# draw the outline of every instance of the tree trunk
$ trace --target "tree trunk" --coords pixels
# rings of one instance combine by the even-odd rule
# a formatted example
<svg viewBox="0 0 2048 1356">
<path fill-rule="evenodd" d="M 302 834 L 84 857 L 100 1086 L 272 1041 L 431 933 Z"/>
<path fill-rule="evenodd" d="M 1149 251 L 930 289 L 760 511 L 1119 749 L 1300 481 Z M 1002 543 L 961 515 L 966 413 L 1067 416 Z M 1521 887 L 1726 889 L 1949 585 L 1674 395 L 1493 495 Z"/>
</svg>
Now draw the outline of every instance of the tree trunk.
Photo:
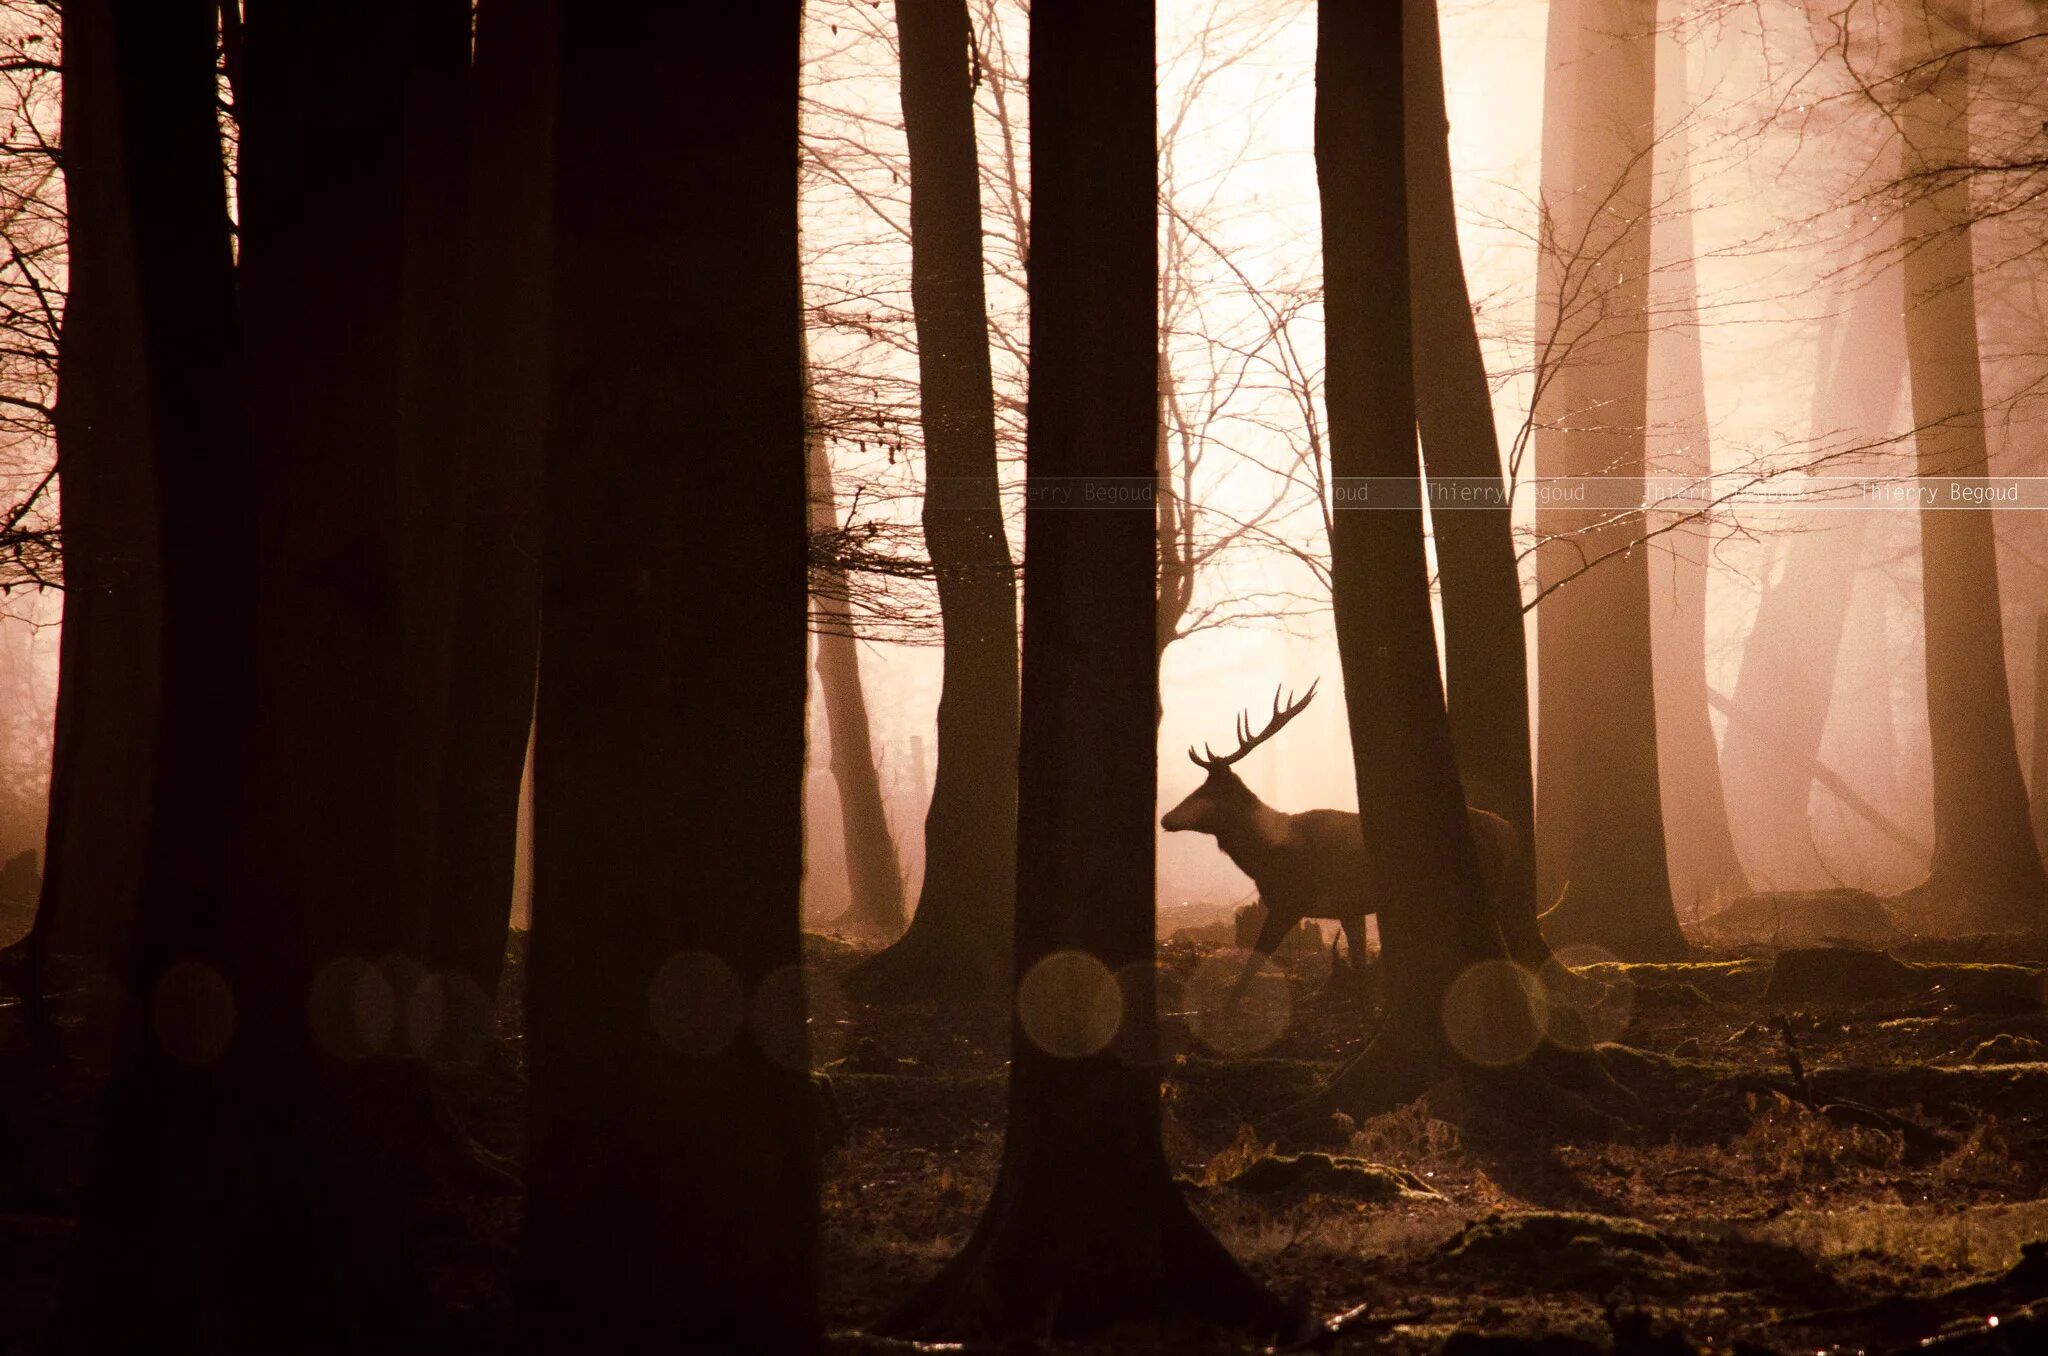
<svg viewBox="0 0 2048 1356">
<path fill-rule="evenodd" d="M 1416 449 L 1409 250 L 1411 212 L 1406 206 L 1404 113 L 1403 29 L 1410 23 L 1435 23 L 1434 7 L 1319 5 L 1315 147 L 1323 226 L 1328 343 L 1328 409 L 1333 483 L 1371 477 L 1375 509 L 1332 514 L 1332 592 L 1366 847 L 1368 896 L 1376 905 L 1389 981 L 1388 1020 L 1363 1053 L 1331 1082 L 1329 1100 L 1350 1110 L 1399 1104 L 1422 1090 L 1444 1057 L 1439 1014 L 1452 983 L 1471 964 L 1508 955 L 1498 916 L 1484 893 L 1438 664 L 1423 533 L 1422 484 Z"/>
<path fill-rule="evenodd" d="M 1434 0 L 1403 0 L 1407 109 L 1405 128 L 1416 406 L 1427 477 L 1446 492 L 1433 501 L 1457 506 L 1432 514 L 1442 595 L 1449 718 L 1460 778 L 1472 805 L 1500 814 L 1516 830 L 1523 853 L 1505 876 L 1501 923 L 1513 956 L 1535 969 L 1550 957 L 1538 923 L 1533 858 L 1535 835 L 1525 631 L 1518 566 L 1488 383 L 1458 241 L 1439 31 Z M 1465 490 L 1482 490 L 1484 507 L 1462 496 Z"/>
<path fill-rule="evenodd" d="M 1557 821 L 1538 815 L 1539 832 L 1563 898 L 1543 919 L 1551 944 L 1590 943 L 1630 960 L 1672 959 L 1686 952 L 1671 900 L 1661 809 L 1648 588 L 1643 512 L 1594 506 L 1553 509 L 1538 522 L 1547 540 L 1539 556 L 1539 581 L 1548 592 L 1539 609 L 1540 776 Z M 1574 96 L 1564 109 L 1547 104 L 1546 113 L 1570 118 L 1567 190 L 1545 193 L 1553 260 L 1544 285 L 1561 288 L 1543 308 L 1555 324 L 1538 338 L 1550 347 L 1538 379 L 1546 390 L 1537 436 L 1537 475 L 1596 478 L 1604 505 L 1641 502 L 1647 416 L 1650 165 L 1654 126 L 1654 0 L 1575 0 L 1576 22 L 1560 34 L 1549 68 L 1571 67 Z M 1545 182 L 1556 188 L 1547 152 Z"/>
<path fill-rule="evenodd" d="M 1651 601 L 1659 766 L 1673 895 L 1700 910 L 1716 899 L 1747 893 L 1748 887 L 1734 847 L 1708 699 L 1707 649 L 1709 566 L 1719 533 L 1710 519 L 1672 527 L 1651 555 Z M 1655 468 L 1659 474 L 1701 483 L 1713 474 L 1712 440 L 1702 359 L 1693 225 L 1690 110 L 1685 47 L 1667 33 L 1657 38 L 1657 96 L 1660 151 L 1668 151 L 1655 200 L 1663 205 L 1652 241 L 1653 269 L 1651 313 L 1660 318 L 1650 337 L 1651 438 L 1659 445 Z M 1662 514 L 1654 526 L 1669 527 L 1671 514 Z"/>
<path fill-rule="evenodd" d="M 401 762 L 394 869 L 407 914 L 418 919 L 419 948 L 408 953 L 425 960 L 439 910 L 440 804 L 446 761 L 460 545 L 459 501 L 467 411 L 464 399 L 464 268 L 468 206 L 466 162 L 472 11 L 470 0 L 420 0 L 406 7 L 400 31 L 404 42 L 401 169 L 403 202 L 396 482 L 402 704 L 386 718 L 397 727 Z M 464 989 L 454 1008 L 464 1027 L 481 1037 L 481 1008 Z M 436 980 L 435 990 L 453 995 L 457 990 Z"/>
<path fill-rule="evenodd" d="M 1277 1334 L 1285 1309 L 1249 1279 L 1187 1209 L 1161 1149 L 1154 1002 L 1153 872 L 1156 523 L 1147 511 L 1028 511 L 1016 948 L 1017 991 L 1007 1138 L 994 1194 L 968 1246 L 883 1330 L 928 1339 L 1064 1337 L 1115 1324 L 1201 1319 Z M 1040 0 L 1031 10 L 1032 260 L 1028 472 L 1032 485 L 1145 482 L 1153 477 L 1157 361 L 1153 14 L 1149 5 Z"/>
<path fill-rule="evenodd" d="M 1566 289 L 1568 200 L 1575 186 L 1571 131 L 1577 116 L 1581 0 L 1548 0 L 1540 145 L 1538 244 L 1532 391 L 1529 424 L 1534 477 L 1560 474 L 1568 365 L 1562 309 Z M 1563 677 L 1572 659 L 1561 622 L 1545 625 L 1547 598 L 1538 608 L 1535 719 L 1536 820 L 1541 832 L 1533 847 L 1539 899 L 1556 902 L 1567 880 L 1569 843 L 1577 808 L 1575 747 L 1568 730 L 1569 693 Z M 1561 538 L 1568 529 L 1560 511 L 1539 495 L 1534 511 L 1536 584 L 1540 595 L 1557 584 L 1574 563 L 1569 547 Z"/>
<path fill-rule="evenodd" d="M 1744 716 L 1728 725 L 1723 755 L 1737 844 L 1752 874 L 1774 889 L 1820 887 L 1835 881 L 1815 852 L 1811 824 L 1812 767 L 1820 760 L 1852 594 L 1863 560 L 1869 518 L 1864 510 L 1832 511 L 1789 539 L 1784 570 L 1763 595 L 1742 653 L 1731 705 Z M 1889 267 L 1858 289 L 1831 364 L 1821 372 L 1811 437 L 1834 452 L 1822 469 L 1827 475 L 1879 474 L 1870 460 L 1840 456 L 1843 449 L 1879 445 L 1893 433 L 1893 414 L 1905 365 L 1898 270 Z"/>
<path fill-rule="evenodd" d="M 446 989 L 473 1001 L 494 996 L 501 975 L 512 899 L 520 788 L 532 718 L 539 637 L 539 475 L 546 416 L 546 327 L 551 201 L 555 0 L 484 0 L 478 10 L 467 154 L 469 197 L 479 207 L 467 220 L 462 385 L 466 419 L 457 487 L 456 595 L 450 633 L 435 860 L 435 899 L 427 960 L 437 971 L 464 974 L 472 984 Z M 465 1025 L 488 1010 L 471 1013 L 458 1003 L 448 1007 L 448 1019 Z"/>
<path fill-rule="evenodd" d="M 807 561 L 796 173 L 800 6 L 792 2 L 725 7 L 710 42 L 703 7 L 625 0 L 562 10 L 559 111 L 555 208 L 552 402 L 545 473 L 544 617 L 536 755 L 535 893 L 528 988 L 532 1142 L 521 1304 L 540 1348 L 582 1352 L 596 1332 L 617 1350 L 806 1349 L 817 1340 L 817 1168 L 804 1019 L 800 919 Z"/>
<path fill-rule="evenodd" d="M 848 976 L 848 989 L 864 998 L 943 997 L 984 999 L 1000 981 L 1013 910 L 1018 720 L 1017 594 L 1000 504 L 982 253 L 980 191 L 974 135 L 970 33 L 964 0 L 898 0 L 904 114 L 911 169 L 912 284 L 927 478 L 922 522 L 939 592 L 944 638 L 935 782 L 926 822 L 925 868 L 918 908 L 904 937 Z"/>
<path fill-rule="evenodd" d="M 859 665 L 859 643 L 848 595 L 846 570 L 833 564 L 820 571 L 826 587 L 812 591 L 818 687 L 826 707 L 830 764 L 838 791 L 850 897 L 849 907 L 831 926 L 892 938 L 904 929 L 903 877 L 874 758 L 868 712 Z M 840 528 L 827 441 L 808 412 L 805 432 L 809 532 L 814 535 L 834 533 Z"/>
<path fill-rule="evenodd" d="M 1921 511 L 1927 695 L 1937 840 L 1924 895 L 1963 903 L 1968 925 L 1985 930 L 2039 928 L 2048 916 L 2048 883 L 2034 841 L 2017 753 L 2004 657 L 1992 521 L 1986 508 L 1948 507 Z M 1934 61 L 1900 115 L 1913 197 L 1905 210 L 1905 324 L 1919 473 L 1939 489 L 1952 477 L 1988 474 L 1983 392 L 1978 354 L 1968 176 L 1938 172 L 1969 159 L 1967 52 Z"/>
<path fill-rule="evenodd" d="M 120 972 L 144 865 L 157 694 L 156 651 L 160 613 L 153 478 L 147 466 L 148 411 L 133 397 L 145 378 L 130 214 L 124 182 L 108 8 L 91 4 L 65 26 L 63 122 L 70 263 L 62 336 L 61 384 L 55 418 L 61 481 L 65 592 L 41 898 L 27 943 L 29 1008 L 40 1026 L 50 959 L 71 956 L 96 972 Z"/>
<path fill-rule="evenodd" d="M 67 102 L 111 81 L 118 108 L 120 188 L 133 209 L 132 255 L 146 371 L 135 405 L 147 418 L 145 450 L 160 494 L 162 712 L 151 792 L 154 806 L 127 1011 L 149 1017 L 129 1034 L 107 1093 L 84 1209 L 73 1311 L 88 1344 L 102 1349 L 290 1347 L 389 1315 L 393 1218 L 376 1219 L 387 1199 L 361 1190 L 344 1207 L 334 1195 L 362 1184 L 338 1166 L 311 1102 L 304 1054 L 306 995 L 298 939 L 308 925 L 304 894 L 293 888 L 254 901 L 242 884 L 253 847 L 233 823 L 246 794 L 255 661 L 250 593 L 256 586 L 257 473 L 234 385 L 239 370 L 234 271 L 217 116 L 213 4 L 85 1 L 66 6 Z M 244 109 L 254 193 L 246 243 L 274 259 L 268 158 L 279 151 L 266 96 Z M 66 138 L 74 213 L 89 204 L 107 142 Z M 384 227 L 337 213 L 373 262 L 388 262 L 372 243 Z M 348 287 L 362 282 L 346 249 L 333 262 Z M 327 310 L 309 299 L 326 324 L 344 330 L 349 310 Z M 328 166 L 343 192 L 361 187 L 354 173 Z M 380 1234 L 374 1266 L 360 1249 L 366 1231 Z M 73 251 L 95 238 L 74 232 Z"/>
<path fill-rule="evenodd" d="M 2035 717 L 2032 753 L 2031 809 L 2037 850 L 2048 855 L 2048 612 L 2037 617 L 2035 652 Z"/>
</svg>

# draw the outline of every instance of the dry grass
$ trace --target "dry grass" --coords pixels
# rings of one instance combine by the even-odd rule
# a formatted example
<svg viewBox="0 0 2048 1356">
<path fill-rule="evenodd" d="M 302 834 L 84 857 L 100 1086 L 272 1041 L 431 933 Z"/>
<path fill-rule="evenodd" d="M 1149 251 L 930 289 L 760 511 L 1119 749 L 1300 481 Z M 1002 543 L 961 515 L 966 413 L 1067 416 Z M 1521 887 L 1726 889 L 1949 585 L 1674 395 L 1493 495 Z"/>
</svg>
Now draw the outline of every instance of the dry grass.
<svg viewBox="0 0 2048 1356">
<path fill-rule="evenodd" d="M 2048 1200 L 1954 1208 L 1934 1200 L 1924 1204 L 1863 1205 L 1821 1210 L 1794 1210 L 1754 1230 L 1756 1237 L 1795 1248 L 1824 1263 L 1852 1260 L 1880 1261 L 1896 1268 L 1946 1276 L 1996 1272 L 2017 1261 L 2022 1243 L 2048 1235 Z"/>
</svg>

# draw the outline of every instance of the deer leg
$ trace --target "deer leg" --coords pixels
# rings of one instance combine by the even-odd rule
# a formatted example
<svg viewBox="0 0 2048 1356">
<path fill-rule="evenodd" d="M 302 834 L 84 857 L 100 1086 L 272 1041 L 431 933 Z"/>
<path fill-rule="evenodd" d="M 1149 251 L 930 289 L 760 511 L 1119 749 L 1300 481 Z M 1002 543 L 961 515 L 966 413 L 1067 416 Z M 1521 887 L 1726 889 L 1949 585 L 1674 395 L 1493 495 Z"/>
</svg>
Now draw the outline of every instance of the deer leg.
<svg viewBox="0 0 2048 1356">
<path fill-rule="evenodd" d="M 1367 964 L 1366 935 L 1363 915 L 1343 919 L 1342 926 L 1346 946 L 1348 967 L 1356 977 L 1362 975 Z"/>
<path fill-rule="evenodd" d="M 1264 961 L 1271 957 L 1283 940 L 1300 922 L 1300 915 L 1274 907 L 1268 900 L 1267 913 L 1253 948 L 1237 980 L 1230 991 L 1226 1003 L 1226 1011 L 1234 1009 Z"/>
<path fill-rule="evenodd" d="M 1363 1006 L 1367 999 L 1370 972 L 1368 959 L 1364 915 L 1359 915 L 1342 920 L 1347 952 L 1347 969 L 1346 982 L 1350 995 Z"/>
</svg>

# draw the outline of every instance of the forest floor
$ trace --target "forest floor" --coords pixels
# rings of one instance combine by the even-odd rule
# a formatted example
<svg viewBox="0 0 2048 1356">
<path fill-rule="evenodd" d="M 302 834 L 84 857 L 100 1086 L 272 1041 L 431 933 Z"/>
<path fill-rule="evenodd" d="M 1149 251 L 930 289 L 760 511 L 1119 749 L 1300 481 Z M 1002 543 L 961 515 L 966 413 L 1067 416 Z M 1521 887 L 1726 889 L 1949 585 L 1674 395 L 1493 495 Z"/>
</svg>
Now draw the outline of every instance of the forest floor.
<svg viewBox="0 0 2048 1356">
<path fill-rule="evenodd" d="M 1474 1351 L 1473 1334 L 1553 1338 L 1544 1353 L 1656 1351 L 1725 1350 L 1884 1352 L 2004 1317 L 2004 1350 L 2048 1352 L 2048 1249 L 2019 1264 L 2023 1243 L 2048 1239 L 2047 939 L 1895 944 L 1894 996 L 1798 999 L 1773 991 L 1771 951 L 1705 953 L 1691 965 L 1602 967 L 1611 1037 L 1609 1068 L 1645 1102 L 1640 1124 L 1589 1140 L 1547 1130 L 1514 1107 L 1447 1085 L 1395 1113 L 1331 1127 L 1330 1162 L 1292 1154 L 1256 1129 L 1309 1093 L 1363 1043 L 1366 1020 L 1350 1000 L 1316 997 L 1330 960 L 1306 947 L 1287 958 L 1288 1011 L 1259 1052 L 1229 1058 L 1203 1050 L 1201 1015 L 1187 1011 L 1219 960 L 1217 945 L 1177 940 L 1161 944 L 1161 1006 L 1168 1039 L 1188 1047 L 1165 1071 L 1166 1147 L 1198 1213 L 1260 1279 L 1325 1316 L 1366 1308 L 1338 1349 L 1438 1350 L 1452 1334 Z M 963 1244 L 991 1187 L 1001 1147 L 1007 1026 L 973 1026 L 937 1009 L 863 1007 L 832 996 L 816 1036 L 840 1121 L 824 1163 L 828 1316 L 846 1351 L 888 1349 L 854 1335 L 897 1303 Z M 857 959 L 851 947 L 812 937 L 813 961 L 828 978 Z M 1136 1335 L 1087 1350 L 1179 1350 Z M 1789 990 L 1826 991 L 1837 977 L 1825 964 Z M 1805 1078 L 1793 1081 L 1786 1031 Z"/>
<path fill-rule="evenodd" d="M 1183 936 L 1160 945 L 1166 1150 L 1196 1211 L 1260 1279 L 1317 1315 L 1354 1314 L 1336 1350 L 1541 1352 L 1541 1356 L 1895 1352 L 1951 1331 L 1932 1356 L 2048 1351 L 2048 1247 L 2021 1248 L 2048 1232 L 2048 938 L 1893 942 L 1890 961 L 1852 953 L 1845 967 L 1763 949 L 1705 951 L 1690 965 L 1594 967 L 1606 1066 L 1640 1103 L 1618 1133 L 1550 1126 L 1530 1107 L 1454 1082 L 1391 1114 L 1329 1124 L 1317 1159 L 1258 1130 L 1313 1091 L 1364 1042 L 1368 1017 L 1354 998 L 1327 993 L 1328 955 L 1302 945 L 1252 991 L 1251 1022 L 1219 1027 L 1203 1007 L 1218 976 L 1234 973 L 1235 952 Z M 961 1247 L 990 1191 L 1001 1149 L 1009 1023 L 999 1015 L 850 1002 L 835 982 L 865 953 L 849 941 L 810 934 L 814 1055 L 829 1086 L 823 1155 L 825 1306 L 836 1352 L 908 1350 L 861 1335 Z M 0 1102 L 0 1351 L 34 1351 L 62 1287 L 91 1103 L 85 1082 L 46 1073 L 35 1098 Z M 514 1178 L 464 1201 L 440 1288 L 470 1334 L 502 1332 L 521 1211 Z M 522 1142 L 522 938 L 516 935 L 494 1056 L 481 1067 L 447 1071 L 448 1107 L 483 1149 L 516 1164 Z M 1217 1337 L 1174 1340 L 1135 1333 L 1066 1349 L 1111 1352 L 1258 1350 Z M 22 1068 L 16 1001 L 0 992 L 0 1059 Z"/>
</svg>

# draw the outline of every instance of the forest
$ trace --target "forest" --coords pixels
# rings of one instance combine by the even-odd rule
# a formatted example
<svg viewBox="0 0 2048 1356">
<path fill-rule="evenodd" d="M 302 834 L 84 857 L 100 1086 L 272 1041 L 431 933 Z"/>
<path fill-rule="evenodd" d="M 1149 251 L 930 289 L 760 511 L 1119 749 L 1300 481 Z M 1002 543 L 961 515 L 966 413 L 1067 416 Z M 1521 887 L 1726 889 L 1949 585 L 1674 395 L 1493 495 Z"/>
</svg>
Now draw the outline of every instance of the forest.
<svg viewBox="0 0 2048 1356">
<path fill-rule="evenodd" d="M 1396 1352 L 1419 1356 L 2015 1356 L 2048 1346 L 2048 10 L 2013 0 L 0 0 L 0 1353 Z"/>
</svg>

